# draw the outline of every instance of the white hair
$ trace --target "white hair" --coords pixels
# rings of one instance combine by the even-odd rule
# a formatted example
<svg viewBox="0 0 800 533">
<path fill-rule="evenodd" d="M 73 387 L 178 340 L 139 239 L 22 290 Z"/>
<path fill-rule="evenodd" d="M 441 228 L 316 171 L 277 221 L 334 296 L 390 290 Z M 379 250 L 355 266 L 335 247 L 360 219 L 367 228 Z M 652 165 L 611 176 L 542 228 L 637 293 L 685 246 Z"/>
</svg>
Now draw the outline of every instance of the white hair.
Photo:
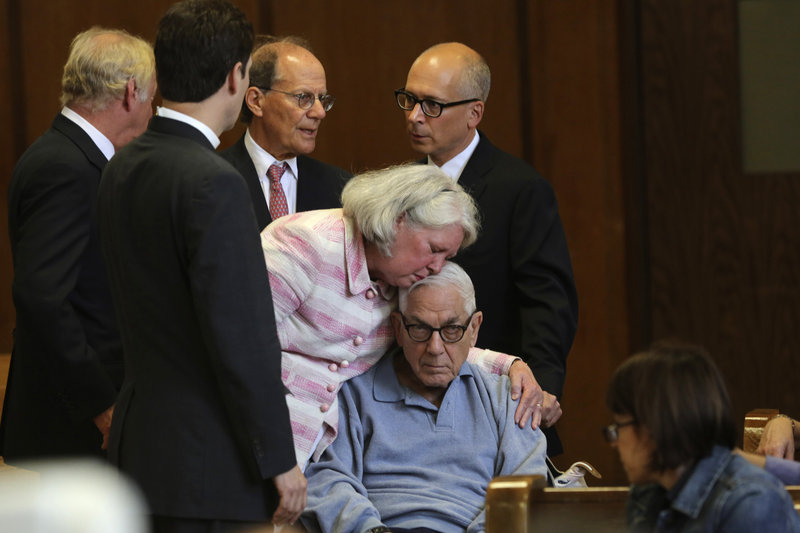
<svg viewBox="0 0 800 533">
<path fill-rule="evenodd" d="M 479 218 L 477 205 L 470 195 L 456 182 L 435 166 L 410 163 L 362 173 L 352 178 L 345 187 L 341 197 L 344 215 L 353 219 L 366 240 L 375 244 L 383 255 L 389 257 L 391 247 L 395 240 L 398 219 L 405 213 L 408 225 L 412 228 L 439 229 L 455 224 L 462 228 L 464 235 L 461 248 L 468 246 L 476 240 L 479 228 Z"/>
<path fill-rule="evenodd" d="M 443 287 L 451 287 L 455 289 L 461 297 L 464 304 L 464 311 L 470 315 L 474 313 L 476 309 L 476 304 L 474 287 L 470 277 L 460 266 L 453 262 L 446 261 L 441 271 L 437 274 L 432 274 L 416 282 L 407 288 L 400 288 L 398 291 L 398 305 L 401 313 L 405 312 L 409 295 L 419 288 L 424 286 Z"/>
</svg>

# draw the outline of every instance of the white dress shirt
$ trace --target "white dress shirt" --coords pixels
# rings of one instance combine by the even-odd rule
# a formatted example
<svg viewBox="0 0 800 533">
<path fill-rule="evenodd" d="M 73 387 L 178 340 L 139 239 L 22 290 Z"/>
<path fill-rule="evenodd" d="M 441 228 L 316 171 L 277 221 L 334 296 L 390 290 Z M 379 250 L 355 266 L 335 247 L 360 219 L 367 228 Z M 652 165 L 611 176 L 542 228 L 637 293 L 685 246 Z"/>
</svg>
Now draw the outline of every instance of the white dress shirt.
<svg viewBox="0 0 800 533">
<path fill-rule="evenodd" d="M 480 137 L 476 129 L 472 140 L 463 151 L 452 158 L 439 168 L 446 174 L 456 181 L 460 178 L 460 176 L 479 142 Z M 428 164 L 436 166 L 429 155 L 428 157 Z"/>
<path fill-rule="evenodd" d="M 261 185 L 267 205 L 269 206 L 269 196 L 270 182 L 266 172 L 273 163 L 286 163 L 287 167 L 280 180 L 286 199 L 288 210 L 288 214 L 296 213 L 297 183 L 298 177 L 297 158 L 295 157 L 282 161 L 278 160 L 254 141 L 248 129 L 245 135 L 244 141 L 246 149 L 256 169 Z"/>
<path fill-rule="evenodd" d="M 61 114 L 74 123 L 87 133 L 98 148 L 105 156 L 108 161 L 115 154 L 115 149 L 111 141 L 82 116 L 73 110 L 65 106 L 61 109 Z"/>
<path fill-rule="evenodd" d="M 172 109 L 159 106 L 158 105 L 156 114 L 159 116 L 176 120 L 183 122 L 192 126 L 199 130 L 209 141 L 215 150 L 219 146 L 220 140 L 211 128 L 204 123 L 190 116 Z"/>
</svg>

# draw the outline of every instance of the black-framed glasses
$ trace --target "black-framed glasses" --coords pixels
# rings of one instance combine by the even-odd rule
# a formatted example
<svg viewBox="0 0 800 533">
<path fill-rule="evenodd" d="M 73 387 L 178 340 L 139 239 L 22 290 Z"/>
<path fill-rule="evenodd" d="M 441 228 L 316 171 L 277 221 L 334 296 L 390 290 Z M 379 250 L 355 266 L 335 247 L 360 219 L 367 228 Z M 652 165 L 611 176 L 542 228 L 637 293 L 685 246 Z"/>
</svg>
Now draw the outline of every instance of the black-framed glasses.
<svg viewBox="0 0 800 533">
<path fill-rule="evenodd" d="M 423 323 L 408 324 L 404 315 L 401 314 L 403 324 L 410 338 L 416 342 L 427 342 L 431 337 L 434 332 L 438 332 L 443 342 L 448 343 L 455 343 L 461 341 L 474 315 L 474 311 L 468 319 L 465 325 L 453 324 L 448 324 L 439 328 L 435 328 Z"/>
<path fill-rule="evenodd" d="M 623 427 L 635 425 L 638 423 L 634 420 L 629 420 L 629 421 L 618 423 L 613 423 L 601 429 L 605 440 L 609 443 L 613 443 L 617 442 L 619 437 L 618 430 Z"/>
<path fill-rule="evenodd" d="M 444 109 L 448 107 L 461 105 L 481 100 L 479 98 L 475 98 L 446 103 L 439 102 L 428 98 L 422 99 L 402 88 L 394 91 L 397 103 L 400 108 L 406 111 L 410 111 L 414 109 L 415 105 L 419 103 L 424 114 L 431 118 L 435 118 L 439 117 Z"/>
<path fill-rule="evenodd" d="M 260 90 L 265 91 L 271 91 L 287 95 L 296 98 L 298 106 L 302 109 L 307 110 L 312 108 L 316 99 L 318 98 L 325 112 L 328 112 L 333 106 L 335 102 L 335 96 L 331 94 L 326 94 L 314 95 L 313 93 L 305 92 L 295 93 L 279 90 L 272 88 L 263 88 L 259 87 Z"/>
</svg>

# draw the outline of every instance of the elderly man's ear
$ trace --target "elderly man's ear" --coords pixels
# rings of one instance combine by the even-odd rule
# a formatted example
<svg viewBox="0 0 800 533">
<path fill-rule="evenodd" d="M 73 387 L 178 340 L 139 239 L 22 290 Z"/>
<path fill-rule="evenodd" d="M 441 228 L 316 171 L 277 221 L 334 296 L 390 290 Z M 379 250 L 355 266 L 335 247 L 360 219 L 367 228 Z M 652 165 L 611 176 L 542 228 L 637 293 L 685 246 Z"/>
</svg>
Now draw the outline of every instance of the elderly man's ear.
<svg viewBox="0 0 800 533">
<path fill-rule="evenodd" d="M 262 101 L 263 93 L 257 87 L 249 87 L 246 92 L 244 100 L 247 106 L 254 116 L 261 117 L 263 116 Z"/>
<path fill-rule="evenodd" d="M 477 341 L 479 328 L 482 323 L 483 316 L 481 311 L 476 311 L 472 318 L 469 326 L 471 333 L 471 347 L 475 347 Z"/>
</svg>

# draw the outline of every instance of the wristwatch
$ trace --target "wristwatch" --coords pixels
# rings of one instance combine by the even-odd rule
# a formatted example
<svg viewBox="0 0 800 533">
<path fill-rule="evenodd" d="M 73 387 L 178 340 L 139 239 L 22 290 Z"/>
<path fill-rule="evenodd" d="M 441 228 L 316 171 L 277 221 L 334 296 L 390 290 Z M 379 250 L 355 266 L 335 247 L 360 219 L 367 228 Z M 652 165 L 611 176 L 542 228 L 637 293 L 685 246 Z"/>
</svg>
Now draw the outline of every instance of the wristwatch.
<svg viewBox="0 0 800 533">
<path fill-rule="evenodd" d="M 381 525 L 382 526 L 377 526 L 372 528 L 367 531 L 367 533 L 391 533 L 391 531 L 387 526 Z"/>
</svg>

